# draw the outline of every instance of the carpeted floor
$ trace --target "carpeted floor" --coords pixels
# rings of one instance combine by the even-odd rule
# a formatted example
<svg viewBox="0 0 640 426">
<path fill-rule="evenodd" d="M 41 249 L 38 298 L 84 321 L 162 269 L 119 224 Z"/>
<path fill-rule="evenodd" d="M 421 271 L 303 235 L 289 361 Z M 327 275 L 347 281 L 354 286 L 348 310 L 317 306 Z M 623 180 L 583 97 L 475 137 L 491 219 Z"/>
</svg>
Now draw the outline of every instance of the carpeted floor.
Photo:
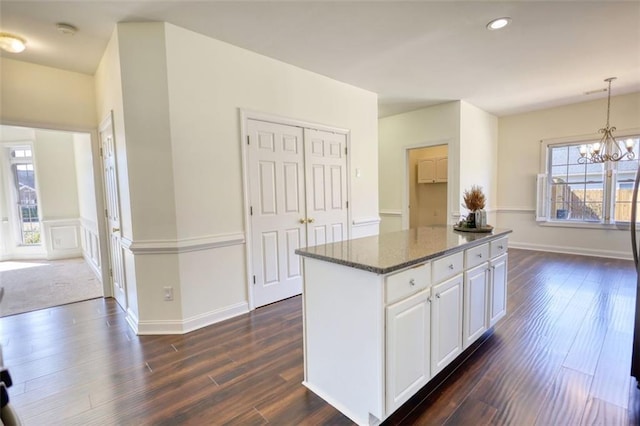
<svg viewBox="0 0 640 426">
<path fill-rule="evenodd" d="M 0 285 L 5 291 L 4 297 L 0 305 L 0 317 L 41 309 L 103 296 L 102 285 L 94 273 L 82 258 L 76 258 L 53 261 L 8 261 L 0 262 Z"/>
</svg>

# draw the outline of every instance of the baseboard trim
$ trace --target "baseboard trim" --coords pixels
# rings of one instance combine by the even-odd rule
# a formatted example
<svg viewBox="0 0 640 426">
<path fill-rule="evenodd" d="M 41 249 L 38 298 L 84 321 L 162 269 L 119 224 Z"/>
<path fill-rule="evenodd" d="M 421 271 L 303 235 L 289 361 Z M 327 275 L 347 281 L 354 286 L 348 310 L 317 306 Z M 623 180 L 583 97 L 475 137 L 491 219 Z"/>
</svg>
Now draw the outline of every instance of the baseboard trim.
<svg viewBox="0 0 640 426">
<path fill-rule="evenodd" d="M 126 316 L 125 318 L 129 326 L 136 335 L 139 335 L 138 326 L 139 321 L 137 316 L 131 309 L 127 308 L 126 312 Z"/>
<path fill-rule="evenodd" d="M 343 414 L 355 423 L 360 425 L 369 424 L 379 424 L 380 420 L 378 418 L 378 423 L 371 423 L 370 418 L 362 418 L 342 404 L 334 399 L 330 397 L 323 391 L 312 384 L 305 380 L 301 383 L 303 385 L 326 402 L 334 407 Z"/>
<path fill-rule="evenodd" d="M 196 330 L 225 320 L 249 312 L 248 306 L 248 302 L 242 302 L 213 311 L 195 316 L 182 320 L 159 320 L 137 321 L 136 326 L 132 327 L 138 335 L 156 335 L 185 334 Z"/>
<path fill-rule="evenodd" d="M 558 253 L 579 255 L 595 257 L 614 258 L 616 259 L 631 260 L 633 255 L 629 252 L 621 251 L 605 250 L 591 249 L 579 247 L 553 246 L 540 244 L 521 243 L 510 240 L 509 243 L 509 248 Z"/>
</svg>

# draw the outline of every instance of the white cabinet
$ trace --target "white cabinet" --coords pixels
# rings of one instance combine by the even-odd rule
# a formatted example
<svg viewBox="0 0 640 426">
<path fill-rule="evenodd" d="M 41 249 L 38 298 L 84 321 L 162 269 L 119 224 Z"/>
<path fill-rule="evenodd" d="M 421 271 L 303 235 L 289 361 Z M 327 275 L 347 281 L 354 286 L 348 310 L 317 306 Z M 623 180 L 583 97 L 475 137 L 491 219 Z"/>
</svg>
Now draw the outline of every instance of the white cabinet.
<svg viewBox="0 0 640 426">
<path fill-rule="evenodd" d="M 393 412 L 416 392 L 427 383 L 430 378 L 430 322 L 431 312 L 429 300 L 430 289 L 426 289 L 386 308 L 386 408 L 387 412 Z"/>
<path fill-rule="evenodd" d="M 493 259 L 489 262 L 490 270 L 489 306 L 489 328 L 496 324 L 495 323 L 506 315 L 507 295 L 507 272 L 508 258 L 506 253 Z M 506 240 L 504 246 L 506 248 Z"/>
<path fill-rule="evenodd" d="M 463 336 L 463 344 L 465 349 L 469 346 L 485 332 L 489 329 L 488 308 L 489 286 L 489 265 L 487 261 L 479 265 L 466 271 L 464 275 L 464 313 Z"/>
<path fill-rule="evenodd" d="M 447 182 L 448 176 L 448 157 L 435 157 L 433 158 L 429 158 L 423 159 L 418 162 L 418 170 L 417 174 L 418 178 L 418 183 L 440 183 Z"/>
<path fill-rule="evenodd" d="M 463 292 L 463 273 L 432 287 L 432 305 L 431 374 L 435 375 L 453 360 L 462 350 Z"/>
</svg>

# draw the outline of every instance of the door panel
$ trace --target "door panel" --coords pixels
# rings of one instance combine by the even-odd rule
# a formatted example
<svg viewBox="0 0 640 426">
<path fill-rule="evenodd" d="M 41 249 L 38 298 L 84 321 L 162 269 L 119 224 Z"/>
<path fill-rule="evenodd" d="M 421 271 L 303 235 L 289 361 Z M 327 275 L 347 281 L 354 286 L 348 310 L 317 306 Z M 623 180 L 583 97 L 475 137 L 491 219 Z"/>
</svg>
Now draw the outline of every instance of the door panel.
<svg viewBox="0 0 640 426">
<path fill-rule="evenodd" d="M 254 289 L 253 293 L 255 307 L 261 306 L 299 294 L 302 290 L 302 277 L 299 257 L 294 253 L 296 248 L 306 244 L 305 224 L 299 222 L 305 218 L 303 175 L 304 157 L 303 133 L 301 128 L 248 119 L 247 126 L 249 135 L 248 158 L 249 180 L 249 198 L 252 209 L 251 221 L 252 237 L 252 265 Z"/>
<path fill-rule="evenodd" d="M 105 202 L 107 218 L 107 233 L 109 240 L 108 246 L 109 252 L 109 265 L 112 282 L 113 295 L 119 305 L 126 311 L 127 307 L 126 288 L 123 255 L 121 241 L 121 230 L 119 196 L 118 182 L 116 162 L 116 149 L 113 130 L 113 122 L 110 114 L 102 125 L 99 132 L 102 157 L 103 170 L 105 193 Z"/>
<path fill-rule="evenodd" d="M 306 182 L 307 206 L 307 218 L 313 221 L 313 228 L 308 234 L 308 246 L 340 241 L 346 238 L 347 220 L 347 188 L 346 135 L 311 129 L 304 129 L 306 149 L 310 154 L 305 157 Z"/>
</svg>

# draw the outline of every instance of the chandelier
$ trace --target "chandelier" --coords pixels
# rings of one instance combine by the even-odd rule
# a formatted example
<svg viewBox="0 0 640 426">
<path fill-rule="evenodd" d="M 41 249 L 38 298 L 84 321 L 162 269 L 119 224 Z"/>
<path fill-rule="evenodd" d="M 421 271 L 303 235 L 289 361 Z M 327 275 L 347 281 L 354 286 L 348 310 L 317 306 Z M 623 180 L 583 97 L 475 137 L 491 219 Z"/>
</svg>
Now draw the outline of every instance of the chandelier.
<svg viewBox="0 0 640 426">
<path fill-rule="evenodd" d="M 631 159 L 636 158 L 633 151 L 634 145 L 633 139 L 628 139 L 624 145 L 613 137 L 613 133 L 617 128 L 611 127 L 609 122 L 610 114 L 611 82 L 617 77 L 611 77 L 604 80 L 608 85 L 607 121 L 605 127 L 598 130 L 603 135 L 600 141 L 589 145 L 582 145 L 579 150 L 580 154 L 578 160 L 578 164 L 594 163 L 617 162 L 624 158 Z"/>
</svg>

